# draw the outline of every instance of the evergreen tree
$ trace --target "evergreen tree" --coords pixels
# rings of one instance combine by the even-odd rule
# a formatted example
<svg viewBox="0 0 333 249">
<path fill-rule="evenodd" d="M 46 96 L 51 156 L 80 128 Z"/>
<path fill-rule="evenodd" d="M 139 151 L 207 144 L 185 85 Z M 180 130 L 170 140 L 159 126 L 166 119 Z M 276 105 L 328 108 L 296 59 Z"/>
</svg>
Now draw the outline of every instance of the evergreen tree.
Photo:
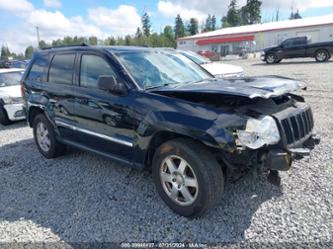
<svg viewBox="0 0 333 249">
<path fill-rule="evenodd" d="M 148 37 L 149 35 L 150 37 L 151 29 L 151 23 L 149 15 L 147 13 L 143 13 L 145 14 L 142 17 L 142 26 L 143 34 Z"/>
<path fill-rule="evenodd" d="M 170 40 L 174 40 L 174 35 L 173 31 L 172 26 L 168 25 L 166 26 L 165 27 L 163 33 L 164 36 Z"/>
<path fill-rule="evenodd" d="M 240 24 L 240 17 L 239 12 L 237 8 L 237 0 L 231 0 L 230 4 L 228 8 L 227 17 L 226 15 L 226 20 L 229 25 L 233 27 L 241 25 Z"/>
<path fill-rule="evenodd" d="M 222 28 L 227 28 L 232 26 L 229 24 L 226 16 L 225 16 L 223 18 L 222 16 L 221 22 L 222 24 Z"/>
<path fill-rule="evenodd" d="M 32 46 L 28 46 L 25 51 L 25 58 L 27 59 L 31 59 L 32 57 L 33 51 L 34 53 L 34 48 Z"/>
<path fill-rule="evenodd" d="M 138 26 L 136 33 L 135 32 L 135 36 L 138 40 L 141 36 L 142 38 L 142 32 L 140 28 Z"/>
<path fill-rule="evenodd" d="M 214 31 L 216 30 L 216 18 L 214 14 L 211 19 L 211 30 Z"/>
<path fill-rule="evenodd" d="M 301 14 L 300 16 L 299 11 L 298 9 L 295 13 L 292 11 L 289 19 L 291 20 L 298 19 L 302 19 Z"/>
<path fill-rule="evenodd" d="M 175 25 L 174 30 L 176 39 L 177 38 L 184 37 L 185 33 L 185 27 L 182 19 L 180 15 L 178 14 L 175 20 Z"/>
<path fill-rule="evenodd" d="M 239 12 L 240 17 L 240 21 L 241 25 L 248 25 L 250 24 L 249 19 L 249 13 L 248 6 L 246 5 L 242 7 L 241 8 Z"/>
<path fill-rule="evenodd" d="M 194 35 L 198 33 L 199 32 L 199 28 L 198 21 L 196 18 L 190 18 L 189 27 L 188 26 L 188 31 L 190 35 Z"/>
<path fill-rule="evenodd" d="M 8 47 L 4 45 L 2 45 L 1 50 L 1 56 L 0 58 L 3 60 L 9 59 L 7 58 L 11 56 L 11 55 L 10 51 Z"/>
<path fill-rule="evenodd" d="M 206 32 L 211 31 L 212 29 L 212 18 L 210 14 L 209 14 L 206 19 L 205 26 L 203 31 Z"/>
<path fill-rule="evenodd" d="M 248 15 L 248 24 L 256 24 L 261 22 L 261 9 L 262 1 L 258 0 L 247 0 L 246 8 Z"/>
</svg>

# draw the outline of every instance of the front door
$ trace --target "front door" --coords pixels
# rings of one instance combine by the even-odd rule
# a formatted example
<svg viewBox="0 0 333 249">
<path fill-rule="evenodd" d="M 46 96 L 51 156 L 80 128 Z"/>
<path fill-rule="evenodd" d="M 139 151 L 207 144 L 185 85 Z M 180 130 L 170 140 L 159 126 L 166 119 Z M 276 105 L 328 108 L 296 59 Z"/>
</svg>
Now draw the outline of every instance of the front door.
<svg viewBox="0 0 333 249">
<path fill-rule="evenodd" d="M 74 110 L 76 123 L 76 128 L 74 134 L 74 141 L 89 148 L 124 160 L 131 161 L 133 150 L 133 143 L 135 136 L 135 123 L 130 105 L 131 100 L 131 96 L 120 96 L 114 95 L 106 91 L 98 89 L 97 85 L 99 76 L 103 75 L 114 76 L 118 81 L 121 80 L 115 71 L 109 59 L 102 54 L 96 53 L 82 53 L 78 62 L 78 79 L 77 86 L 75 90 Z"/>
</svg>

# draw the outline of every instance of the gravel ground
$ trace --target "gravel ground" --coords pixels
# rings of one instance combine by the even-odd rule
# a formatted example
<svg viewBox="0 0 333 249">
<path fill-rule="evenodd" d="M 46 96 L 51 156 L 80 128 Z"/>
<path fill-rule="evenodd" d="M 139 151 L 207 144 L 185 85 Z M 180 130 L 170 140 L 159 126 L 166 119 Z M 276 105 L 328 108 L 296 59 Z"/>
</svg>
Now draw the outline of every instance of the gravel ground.
<svg viewBox="0 0 333 249">
<path fill-rule="evenodd" d="M 221 204 L 199 219 L 191 220 L 178 216 L 169 210 L 156 193 L 150 173 L 135 171 L 93 154 L 74 150 L 59 159 L 46 160 L 39 154 L 32 138 L 32 131 L 22 122 L 6 127 L 0 126 L 0 242 L 11 242 L 62 241 L 66 243 L 81 242 L 165 241 L 174 242 L 184 241 L 205 242 L 237 242 L 245 240 L 263 242 L 333 242 L 333 117 L 333 62 L 322 64 L 315 63 L 311 60 L 295 60 L 268 67 L 257 60 L 230 62 L 242 66 L 249 75 L 278 75 L 287 76 L 306 81 L 308 85 L 308 91 L 303 93 L 307 100 L 312 106 L 316 120 L 315 129 L 321 136 L 321 143 L 313 151 L 310 157 L 295 162 L 291 171 L 281 173 L 282 183 L 280 188 L 268 183 L 265 176 L 248 175 L 235 183 L 228 183 Z"/>
</svg>

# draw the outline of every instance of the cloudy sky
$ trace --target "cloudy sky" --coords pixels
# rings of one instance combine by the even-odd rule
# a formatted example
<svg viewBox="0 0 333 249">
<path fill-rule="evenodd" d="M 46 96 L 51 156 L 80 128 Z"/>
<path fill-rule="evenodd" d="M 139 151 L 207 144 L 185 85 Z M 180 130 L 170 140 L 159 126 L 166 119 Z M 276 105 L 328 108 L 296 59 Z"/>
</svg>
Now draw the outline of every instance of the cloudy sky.
<svg viewBox="0 0 333 249">
<path fill-rule="evenodd" d="M 31 44 L 36 46 L 36 26 L 39 27 L 41 39 L 49 41 L 69 35 L 88 36 L 94 35 L 100 38 L 105 38 L 109 36 L 121 36 L 127 34 L 134 34 L 137 27 L 141 25 L 141 15 L 146 11 L 150 14 L 153 26 L 153 30 L 158 32 L 162 30 L 164 26 L 168 24 L 173 25 L 175 14 L 180 13 L 184 20 L 194 16 L 203 22 L 208 13 L 216 15 L 220 19 L 225 13 L 230 0 L 127 0 L 123 1 L 117 0 L 82 0 L 78 1 L 66 0 L 0 0 L 0 45 L 5 44 L 9 46 L 12 51 L 19 52 L 23 52 L 25 47 Z M 292 8 L 295 10 L 300 8 L 301 16 L 306 17 L 333 14 L 333 0 L 263 0 L 263 21 L 270 21 L 277 9 L 280 9 L 280 19 L 287 19 Z M 245 4 L 246 0 L 238 0 L 239 5 Z"/>
</svg>

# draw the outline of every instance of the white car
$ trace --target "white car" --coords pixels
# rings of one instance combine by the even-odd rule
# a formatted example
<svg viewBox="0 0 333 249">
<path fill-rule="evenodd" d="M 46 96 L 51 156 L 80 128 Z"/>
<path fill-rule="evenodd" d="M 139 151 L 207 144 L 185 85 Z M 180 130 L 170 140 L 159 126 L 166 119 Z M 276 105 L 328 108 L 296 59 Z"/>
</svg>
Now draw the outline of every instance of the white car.
<svg viewBox="0 0 333 249">
<path fill-rule="evenodd" d="M 20 81 L 24 72 L 24 69 L 16 69 L 10 68 L 12 69 L 0 69 L 0 123 L 3 125 L 9 125 L 12 121 L 16 121 L 25 119 L 24 105 L 21 90 Z"/>
<path fill-rule="evenodd" d="M 201 66 L 217 78 L 225 78 L 242 77 L 246 74 L 244 74 L 244 70 L 242 67 L 218 62 L 213 62 L 208 59 L 201 56 L 191 51 L 177 50 L 179 53 L 185 56 Z"/>
</svg>

